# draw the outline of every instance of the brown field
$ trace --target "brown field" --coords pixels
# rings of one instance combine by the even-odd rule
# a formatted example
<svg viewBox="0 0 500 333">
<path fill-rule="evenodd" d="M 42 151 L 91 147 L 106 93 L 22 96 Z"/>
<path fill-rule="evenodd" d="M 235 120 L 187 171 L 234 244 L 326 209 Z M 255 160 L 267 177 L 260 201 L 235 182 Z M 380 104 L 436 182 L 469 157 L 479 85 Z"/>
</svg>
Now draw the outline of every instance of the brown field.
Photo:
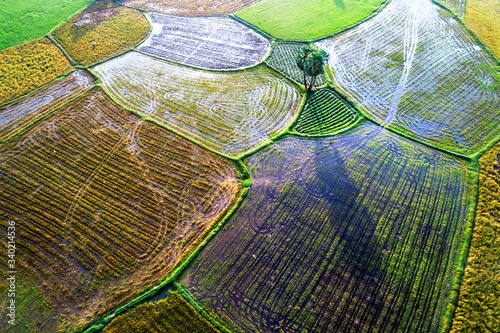
<svg viewBox="0 0 500 333">
<path fill-rule="evenodd" d="M 466 23 L 473 32 L 477 34 L 482 41 L 487 45 L 497 58 L 500 58 L 500 26 L 499 22 L 500 18 L 500 1 L 496 0 L 469 0 L 466 2 L 465 21 Z"/>
<path fill-rule="evenodd" d="M 464 332 L 500 332 L 500 209 L 500 193 L 499 156 L 500 144 L 491 149 L 479 160 L 480 166 L 480 185 L 474 232 L 468 257 L 463 281 L 460 290 L 460 294 L 451 333 Z"/>
<path fill-rule="evenodd" d="M 170 292 L 166 298 L 155 303 L 146 303 L 139 306 L 130 312 L 116 318 L 105 328 L 104 333 L 122 333 L 126 332 L 143 333 L 156 333 L 160 332 L 177 333 L 217 333 L 219 331 L 203 317 L 177 292 Z"/>
<path fill-rule="evenodd" d="M 52 84 L 45 88 L 15 103 L 10 104 L 0 109 L 0 142 L 12 135 L 17 131 L 36 119 L 51 111 L 55 108 L 82 93 L 86 90 L 92 87 L 92 78 L 83 71 L 79 70 L 65 78 Z"/>
<path fill-rule="evenodd" d="M 59 76 L 69 71 L 71 67 L 69 62 L 58 48 L 48 38 L 40 38 L 0 52 L 0 104 L 6 102 L 22 95 L 49 82 Z"/>
<path fill-rule="evenodd" d="M 56 29 L 53 33 L 54 38 L 61 44 L 74 59 L 84 65 L 89 65 L 109 58 L 131 48 L 143 40 L 147 35 L 149 31 L 149 24 L 143 15 L 135 9 L 123 7 L 119 7 L 110 1 L 101 1 L 95 3 L 84 11 Z"/>
<path fill-rule="evenodd" d="M 146 10 L 178 15 L 221 15 L 234 13 L 240 10 L 250 6 L 260 1 L 261 0 L 244 0 L 240 1 L 234 0 L 198 0 L 194 1 L 188 0 L 122 0 L 121 2 L 126 5 Z"/>
<path fill-rule="evenodd" d="M 0 232 L 6 233 L 7 221 L 16 221 L 17 265 L 20 272 L 32 278 L 32 282 L 50 305 L 64 321 L 63 325 L 81 326 L 137 295 L 140 291 L 164 278 L 201 239 L 233 202 L 239 190 L 236 172 L 232 164 L 169 132 L 126 113 L 108 99 L 101 90 L 95 89 L 57 112 L 15 140 L 0 146 Z"/>
</svg>

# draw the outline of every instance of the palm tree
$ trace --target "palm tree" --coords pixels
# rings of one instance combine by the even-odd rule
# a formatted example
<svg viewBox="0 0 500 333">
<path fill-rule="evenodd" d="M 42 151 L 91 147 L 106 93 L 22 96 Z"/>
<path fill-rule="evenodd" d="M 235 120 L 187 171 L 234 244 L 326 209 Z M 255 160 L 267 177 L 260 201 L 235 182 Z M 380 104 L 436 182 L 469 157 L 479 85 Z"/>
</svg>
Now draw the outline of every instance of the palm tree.
<svg viewBox="0 0 500 333">
<path fill-rule="evenodd" d="M 299 69 L 303 71 L 304 77 L 304 85 L 308 91 L 312 90 L 316 81 L 318 75 L 325 73 L 323 67 L 326 63 L 328 61 L 329 55 L 325 50 L 317 50 L 310 46 L 306 45 L 300 49 L 298 56 L 297 54 L 296 62 Z M 307 76 L 313 77 L 312 78 L 309 85 L 307 83 Z"/>
</svg>

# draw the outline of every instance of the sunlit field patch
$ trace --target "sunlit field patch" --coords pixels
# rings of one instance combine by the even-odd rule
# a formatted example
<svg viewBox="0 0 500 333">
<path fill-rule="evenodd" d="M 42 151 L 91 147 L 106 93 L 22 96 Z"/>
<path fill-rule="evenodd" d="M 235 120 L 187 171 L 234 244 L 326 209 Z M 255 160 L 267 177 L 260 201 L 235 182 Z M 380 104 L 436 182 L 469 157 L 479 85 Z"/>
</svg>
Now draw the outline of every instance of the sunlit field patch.
<svg viewBox="0 0 500 333">
<path fill-rule="evenodd" d="M 306 1 L 298 0 L 263 0 L 248 8 L 239 11 L 236 16 L 264 31 L 274 37 L 280 39 L 294 41 L 310 41 L 336 33 L 366 18 L 378 9 L 385 0 L 367 0 L 363 1 L 355 0 L 310 0 Z"/>
<path fill-rule="evenodd" d="M 38 118 L 51 111 L 58 106 L 68 101 L 88 89 L 92 87 L 92 80 L 89 75 L 82 71 L 76 71 L 68 76 L 25 98 L 15 103 L 10 104 L 0 109 L 0 142 L 12 135 L 17 131 L 21 129 L 26 125 Z"/>
<path fill-rule="evenodd" d="M 107 0 L 102 0 L 97 2 L 56 29 L 53 33 L 54 38 L 63 46 L 74 59 L 84 65 L 88 65 L 94 63 L 104 60 L 129 49 L 140 42 L 147 36 L 149 29 L 149 24 L 143 15 L 138 11 L 134 9 L 123 7 L 119 7 Z"/>
<path fill-rule="evenodd" d="M 253 183 L 246 200 L 228 223 L 201 253 L 186 272 L 181 282 L 199 302 L 237 332 L 421 332 L 437 332 L 452 279 L 457 274 L 454 267 L 463 229 L 470 228 L 473 211 L 469 208 L 476 195 L 475 178 L 467 164 L 426 147 L 413 143 L 369 122 L 346 134 L 317 140 L 287 137 L 246 159 Z"/>
<path fill-rule="evenodd" d="M 41 38 L 0 52 L 0 104 L 13 99 L 29 92 L 34 89 L 44 85 L 59 76 L 67 72 L 71 69 L 69 62 L 55 45 L 48 38 Z"/>
<path fill-rule="evenodd" d="M 180 296 L 178 292 L 169 292 L 167 298 L 154 303 L 147 303 L 139 306 L 130 312 L 113 320 L 102 333 L 121 333 L 125 332 L 148 333 L 157 333 L 161 332 L 170 333 L 216 333 L 220 332 L 204 318 L 185 300 Z"/>
<path fill-rule="evenodd" d="M 241 155 L 269 141 L 270 137 L 277 134 L 290 125 L 298 109 L 300 98 L 298 90 L 267 67 L 261 66 L 246 71 L 217 73 L 193 69 L 173 64 L 134 52 L 130 52 L 125 55 L 99 65 L 92 69 L 102 80 L 104 87 L 116 101 L 128 108 L 158 121 L 168 127 L 198 142 L 206 147 L 234 157 Z"/>
<path fill-rule="evenodd" d="M 139 48 L 139 50 L 162 58 L 197 67 L 211 69 L 232 69 L 250 67 L 263 61 L 270 49 L 269 41 L 246 26 L 232 19 L 221 17 L 183 17 L 166 15 L 149 12 L 148 17 L 153 26 L 152 34 Z"/>
<path fill-rule="evenodd" d="M 500 135 L 500 78 L 495 73 L 492 60 L 473 40 L 463 27 L 443 9 L 427 0 L 392 0 L 379 15 L 355 28 L 338 36 L 319 43 L 319 47 L 324 48 L 330 53 L 329 65 L 332 70 L 336 84 L 353 98 L 375 121 L 398 130 L 412 137 L 438 147 L 469 156 L 474 156 Z"/>
<path fill-rule="evenodd" d="M 8 142 L 0 147 L 0 232 L 7 234 L 7 221 L 16 221 L 16 264 L 20 273 L 25 275 L 61 319 L 61 327 L 84 325 L 96 317 L 110 311 L 168 275 L 177 264 L 193 249 L 233 203 L 239 191 L 235 168 L 231 163 L 155 125 L 142 121 L 120 109 L 99 90 L 95 89 L 66 106 L 14 140 Z"/>
</svg>

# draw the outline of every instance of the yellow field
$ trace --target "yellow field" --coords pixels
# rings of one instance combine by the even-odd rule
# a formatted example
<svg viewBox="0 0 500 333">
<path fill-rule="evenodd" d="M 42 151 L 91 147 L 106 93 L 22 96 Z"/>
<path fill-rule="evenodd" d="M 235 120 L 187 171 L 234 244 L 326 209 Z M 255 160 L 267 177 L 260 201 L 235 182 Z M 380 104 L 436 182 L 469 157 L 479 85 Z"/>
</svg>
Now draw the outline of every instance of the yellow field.
<svg viewBox="0 0 500 333">
<path fill-rule="evenodd" d="M 48 38 L 41 38 L 0 52 L 0 104 L 25 94 L 49 82 L 59 76 L 69 71 L 71 67 L 69 62 L 58 48 Z"/>
<path fill-rule="evenodd" d="M 485 43 L 496 56 L 498 58 L 500 58 L 500 0 L 468 0 L 466 5 L 465 18 L 466 23 L 472 31 L 478 35 L 481 40 Z"/>
<path fill-rule="evenodd" d="M 456 333 L 461 332 L 465 333 L 472 332 L 500 332 L 500 302 L 500 260 L 500 239 L 497 235 L 500 235 L 500 178 L 497 159 L 500 148 L 499 144 L 486 153 L 479 161 L 480 165 L 480 182 L 479 197 L 476 214 L 475 226 L 463 282 L 461 286 L 459 299 L 451 332 Z"/>
<path fill-rule="evenodd" d="M 104 60 L 129 49 L 143 40 L 147 35 L 149 31 L 149 24 L 143 15 L 138 11 L 134 9 L 123 7 L 119 7 L 109 1 L 105 1 L 96 3 L 58 28 L 53 33 L 54 38 L 61 44 L 74 59 L 84 65 L 92 64 Z"/>
<path fill-rule="evenodd" d="M 97 316 L 110 311 L 168 275 L 177 264 L 198 245 L 200 241 L 231 205 L 239 191 L 236 171 L 231 163 L 159 127 L 130 115 L 113 103 L 97 88 L 77 99 L 21 135 L 0 147 L 0 232 L 6 234 L 6 221 L 16 221 L 16 247 L 19 254 L 15 260 L 20 272 L 26 276 L 66 325 L 83 326 Z M 6 249 L 5 238 L 1 238 L 0 245 Z"/>
</svg>

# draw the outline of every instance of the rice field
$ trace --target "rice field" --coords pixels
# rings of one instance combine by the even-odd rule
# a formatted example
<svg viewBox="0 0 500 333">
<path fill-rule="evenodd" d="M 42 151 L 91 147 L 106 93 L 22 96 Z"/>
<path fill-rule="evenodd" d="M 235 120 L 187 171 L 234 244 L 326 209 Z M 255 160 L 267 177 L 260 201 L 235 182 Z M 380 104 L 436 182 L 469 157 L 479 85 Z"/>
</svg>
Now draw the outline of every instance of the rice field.
<svg viewBox="0 0 500 333">
<path fill-rule="evenodd" d="M 466 4 L 465 21 L 467 25 L 495 55 L 496 57 L 500 59 L 500 26 L 499 22 L 500 18 L 500 2 L 496 0 L 468 0 Z"/>
<path fill-rule="evenodd" d="M 2 1 L 2 5 L 0 13 L 0 50 L 15 46 L 37 38 L 43 37 L 64 20 L 75 12 L 83 8 L 95 0 L 16 0 L 14 1 Z"/>
<path fill-rule="evenodd" d="M 134 9 L 123 7 L 119 7 L 110 0 L 102 0 L 96 2 L 79 14 L 72 18 L 67 22 L 57 28 L 52 34 L 55 39 L 60 43 L 73 59 L 84 65 L 88 65 L 102 61 L 125 51 L 131 48 L 142 41 L 148 35 L 149 29 L 149 24 L 143 15 L 138 11 Z"/>
<path fill-rule="evenodd" d="M 334 92 L 330 90 L 317 90 L 308 99 L 304 109 L 300 115 L 294 129 L 300 133 L 314 135 L 319 135 L 336 134 L 344 130 L 353 126 L 361 120 L 356 110 L 349 106 Z"/>
<path fill-rule="evenodd" d="M 156 333 L 160 332 L 177 333 L 218 333 L 219 331 L 196 311 L 178 292 L 174 291 L 169 293 L 166 298 L 155 303 L 147 303 L 139 306 L 130 312 L 113 320 L 103 331 L 103 333 L 121 333 L 125 332 L 146 333 Z"/>
<path fill-rule="evenodd" d="M 0 147 L 0 232 L 7 234 L 7 221 L 16 221 L 16 265 L 21 275 L 26 276 L 59 318 L 60 329 L 81 328 L 97 317 L 114 309 L 168 275 L 179 262 L 194 249 L 211 228 L 234 202 L 239 192 L 237 172 L 231 163 L 153 124 L 143 121 L 125 112 L 112 102 L 98 89 L 94 89 L 44 120 L 35 127 Z M 4 236 L 0 241 L 4 247 L 7 240 Z"/>
<path fill-rule="evenodd" d="M 250 7 L 243 9 L 235 14 L 239 18 L 253 25 L 277 39 L 292 41 L 312 41 L 338 32 L 372 15 L 387 0 L 367 0 L 363 1 L 355 0 L 310 0 L 306 1 L 298 0 L 263 0 Z"/>
<path fill-rule="evenodd" d="M 441 4 L 447 8 L 452 12 L 459 17 L 463 19 L 466 7 L 466 3 L 470 1 L 468 0 L 437 0 L 435 1 Z"/>
<path fill-rule="evenodd" d="M 140 51 L 169 60 L 196 67 L 216 70 L 237 69 L 253 66 L 263 61 L 270 49 L 270 44 L 268 40 L 244 25 L 232 19 L 224 17 L 183 17 L 153 13 L 147 13 L 148 18 L 152 25 L 152 33 L 146 41 L 138 47 Z"/>
<path fill-rule="evenodd" d="M 40 38 L 0 52 L 0 104 L 7 102 L 27 93 L 37 88 L 70 71 L 71 67 L 69 62 L 58 48 L 48 38 Z"/>
<path fill-rule="evenodd" d="M 199 303 L 235 332 L 434 332 L 438 330 L 451 281 L 457 274 L 454 267 L 464 228 L 470 228 L 473 210 L 468 208 L 476 196 L 475 176 L 463 162 L 402 138 L 378 126 L 367 123 L 344 135 L 319 139 L 306 139 L 289 136 L 245 159 L 251 174 L 253 184 L 245 201 L 228 223 L 200 254 L 184 274 L 180 282 Z"/>
<path fill-rule="evenodd" d="M 101 79 L 104 87 L 114 99 L 122 105 L 143 115 L 149 117 L 175 131 L 198 142 L 205 147 L 232 157 L 237 157 L 262 145 L 270 142 L 270 138 L 285 130 L 292 122 L 297 111 L 301 97 L 298 90 L 263 65 L 246 71 L 218 73 L 192 69 L 162 61 L 136 52 L 130 52 L 122 56 L 92 68 Z"/>
<path fill-rule="evenodd" d="M 500 241 L 500 222 L 499 218 L 500 210 L 499 202 L 500 198 L 500 174 L 499 154 L 500 146 L 498 144 L 479 159 L 480 170 L 479 183 L 479 194 L 473 236 L 466 264 L 464 278 L 460 290 L 459 298 L 451 333 L 465 332 L 500 332 L 500 326 Z"/>
<path fill-rule="evenodd" d="M 392 0 L 379 15 L 355 28 L 333 38 L 318 43 L 318 47 L 325 48 L 330 54 L 329 65 L 333 73 L 336 85 L 350 95 L 369 116 L 377 122 L 431 145 L 467 156 L 475 156 L 500 136 L 500 83 L 492 60 L 474 41 L 461 25 L 443 9 L 427 0 Z"/>
<path fill-rule="evenodd" d="M 52 111 L 60 105 L 68 101 L 92 87 L 93 83 L 91 77 L 83 71 L 78 70 L 66 77 L 42 89 L 15 103 L 10 104 L 0 109 L 0 143 L 35 120 Z"/>
<path fill-rule="evenodd" d="M 266 61 L 267 64 L 283 74 L 301 84 L 304 84 L 304 73 L 299 68 L 296 63 L 296 57 L 302 47 L 308 44 L 305 43 L 279 43 L 273 47 L 270 55 Z M 315 87 L 320 87 L 326 83 L 325 74 L 321 75 L 318 75 L 315 83 Z"/>
<path fill-rule="evenodd" d="M 121 0 L 121 2 L 127 6 L 135 7 L 149 11 L 159 12 L 168 14 L 183 15 L 198 15 L 196 16 L 221 15 L 230 14 L 259 2 L 259 0 Z"/>
</svg>

